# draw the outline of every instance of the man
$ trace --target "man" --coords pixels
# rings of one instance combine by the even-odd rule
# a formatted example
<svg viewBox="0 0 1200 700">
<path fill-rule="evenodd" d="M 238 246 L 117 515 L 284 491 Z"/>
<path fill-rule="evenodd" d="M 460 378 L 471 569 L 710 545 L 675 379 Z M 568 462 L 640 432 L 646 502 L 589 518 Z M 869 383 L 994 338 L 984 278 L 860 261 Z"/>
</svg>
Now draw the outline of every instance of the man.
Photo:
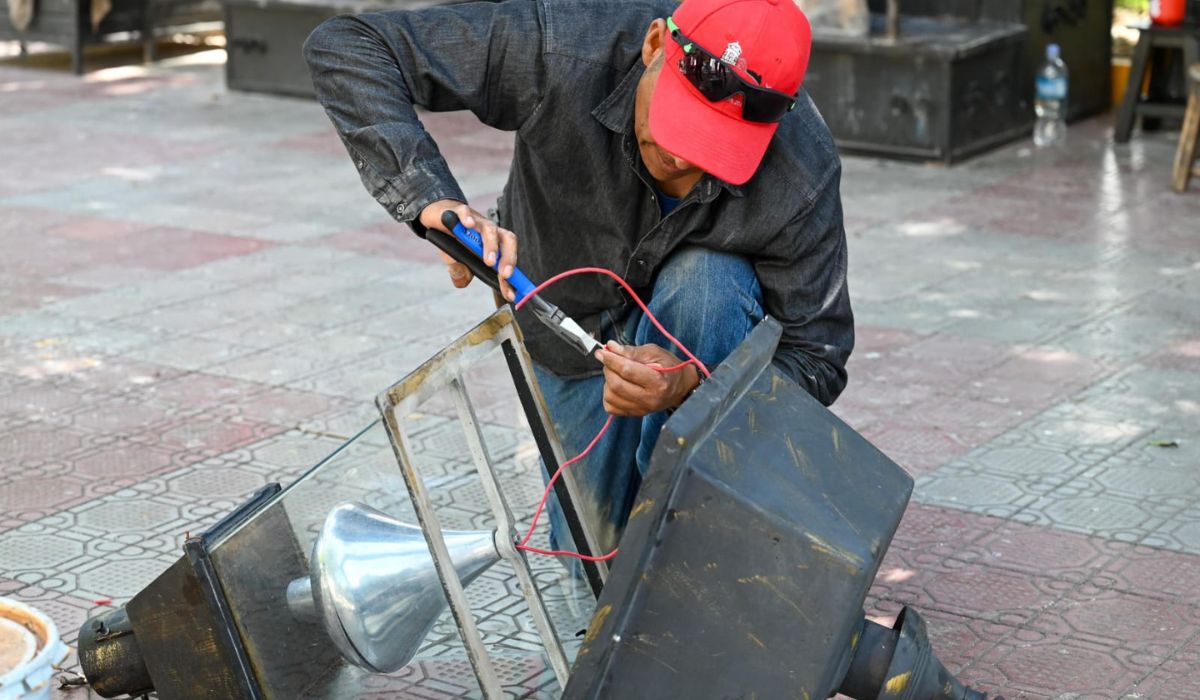
<svg viewBox="0 0 1200 700">
<path fill-rule="evenodd" d="M 846 385 L 845 363 L 853 345 L 852 317 L 846 286 L 846 247 L 839 192 L 840 164 L 829 131 L 800 85 L 809 59 L 809 23 L 790 0 L 511 0 L 422 10 L 337 17 L 317 28 L 304 47 L 317 92 L 368 188 L 393 217 L 422 233 L 450 209 L 483 235 L 489 265 L 499 256 L 503 278 L 519 260 L 521 268 L 535 283 L 571 267 L 610 267 L 637 288 L 661 323 L 710 368 L 720 363 L 766 312 L 784 326 L 775 363 L 820 401 L 830 405 Z M 645 365 L 675 366 L 678 355 L 611 279 L 579 275 L 546 290 L 546 296 L 607 344 L 593 359 L 577 353 L 533 320 L 521 323 L 553 419 L 568 454 L 581 452 L 611 413 L 615 423 L 577 472 L 592 512 L 609 525 L 599 536 L 603 547 L 615 546 L 665 417 L 695 389 L 701 377 L 693 367 L 662 374 Z M 414 106 L 436 111 L 469 109 L 487 125 L 516 132 L 514 160 L 495 223 L 469 206 L 431 138 L 420 125 Z M 471 276 L 463 266 L 448 260 L 452 283 L 465 287 Z"/>
</svg>

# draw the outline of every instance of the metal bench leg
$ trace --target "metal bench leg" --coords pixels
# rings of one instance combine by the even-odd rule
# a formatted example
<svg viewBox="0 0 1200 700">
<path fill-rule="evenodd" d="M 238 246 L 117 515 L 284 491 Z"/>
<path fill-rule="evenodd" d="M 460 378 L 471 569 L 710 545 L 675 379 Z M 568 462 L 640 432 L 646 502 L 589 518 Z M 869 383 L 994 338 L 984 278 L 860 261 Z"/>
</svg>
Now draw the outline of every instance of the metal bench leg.
<svg viewBox="0 0 1200 700">
<path fill-rule="evenodd" d="M 71 69 L 73 74 L 80 77 L 84 72 L 84 43 L 82 38 L 76 40 L 72 47 L 71 56 Z"/>
<path fill-rule="evenodd" d="M 1114 133 L 1114 142 L 1119 143 L 1125 143 L 1129 141 L 1136 115 L 1136 107 L 1139 102 L 1151 51 L 1151 38 L 1149 32 L 1142 32 L 1136 45 L 1125 93 L 1118 113 Z"/>
<path fill-rule="evenodd" d="M 149 0 L 146 5 L 144 12 L 142 33 L 143 51 L 143 59 L 144 63 L 155 63 L 158 59 L 158 53 L 155 32 L 155 28 L 157 15 L 156 8 L 156 4 L 153 0 Z"/>
<path fill-rule="evenodd" d="M 75 32 L 70 46 L 71 52 L 71 69 L 74 75 L 81 76 L 84 71 L 84 48 L 86 37 L 91 30 L 90 17 L 90 2 L 81 1 L 76 3 Z"/>
</svg>

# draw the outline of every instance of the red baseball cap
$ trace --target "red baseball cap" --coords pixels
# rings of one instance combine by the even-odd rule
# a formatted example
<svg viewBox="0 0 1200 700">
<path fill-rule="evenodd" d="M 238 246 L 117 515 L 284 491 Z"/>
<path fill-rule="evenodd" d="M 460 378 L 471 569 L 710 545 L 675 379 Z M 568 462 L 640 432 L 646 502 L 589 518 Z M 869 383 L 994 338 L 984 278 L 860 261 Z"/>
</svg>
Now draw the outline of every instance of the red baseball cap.
<svg viewBox="0 0 1200 700">
<path fill-rule="evenodd" d="M 741 78 L 776 91 L 793 94 L 798 91 L 807 68 L 811 46 L 811 30 L 807 19 L 793 0 L 684 0 L 671 16 L 684 36 L 733 67 Z M 649 127 L 659 146 L 724 181 L 737 185 L 747 182 L 755 173 L 779 124 L 744 121 L 740 95 L 711 103 L 679 70 L 684 48 L 668 34 L 664 41 L 665 61 L 651 100 Z M 762 78 L 758 82 L 749 72 Z"/>
</svg>

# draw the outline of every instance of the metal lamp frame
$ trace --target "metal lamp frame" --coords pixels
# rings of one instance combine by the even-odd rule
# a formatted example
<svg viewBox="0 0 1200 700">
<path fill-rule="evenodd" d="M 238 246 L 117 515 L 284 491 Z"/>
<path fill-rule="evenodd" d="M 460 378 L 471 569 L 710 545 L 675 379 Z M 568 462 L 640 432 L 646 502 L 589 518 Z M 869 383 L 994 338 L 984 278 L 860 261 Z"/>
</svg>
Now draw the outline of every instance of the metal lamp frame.
<svg viewBox="0 0 1200 700">
<path fill-rule="evenodd" d="M 472 460 L 496 521 L 498 551 L 512 566 L 560 687 L 565 687 L 571 669 L 523 552 L 516 549 L 515 522 L 486 449 L 480 426 L 464 382 L 464 374 L 499 349 L 503 353 L 512 379 L 546 469 L 552 474 L 564 460 L 563 451 L 536 380 L 531 360 L 510 307 L 504 306 L 376 398 L 388 435 L 453 616 L 485 698 L 489 700 L 505 698 L 498 676 L 487 652 L 442 535 L 442 528 L 417 465 L 402 418 L 445 389 L 451 392 Z M 589 524 L 576 506 L 579 489 L 569 470 L 556 482 L 556 493 L 580 554 L 588 555 L 596 551 L 596 540 Z M 609 574 L 606 562 L 583 562 L 593 593 L 598 595 Z"/>
</svg>

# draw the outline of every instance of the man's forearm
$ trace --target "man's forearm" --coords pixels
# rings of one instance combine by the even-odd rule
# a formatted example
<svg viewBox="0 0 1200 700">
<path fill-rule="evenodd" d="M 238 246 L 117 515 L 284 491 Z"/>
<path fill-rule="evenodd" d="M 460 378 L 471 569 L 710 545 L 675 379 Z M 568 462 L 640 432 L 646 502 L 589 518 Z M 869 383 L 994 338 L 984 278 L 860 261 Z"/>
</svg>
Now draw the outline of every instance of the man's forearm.
<svg viewBox="0 0 1200 700">
<path fill-rule="evenodd" d="M 427 204 L 442 199 L 466 200 L 436 145 L 420 123 L 398 61 L 381 59 L 394 54 L 377 26 L 378 16 L 338 16 L 320 25 L 306 41 L 304 54 L 312 75 L 315 92 L 347 149 L 367 190 L 398 221 L 413 222 Z"/>
<path fill-rule="evenodd" d="M 309 36 L 304 51 L 318 98 L 344 142 L 367 189 L 398 220 L 419 226 L 418 215 L 429 204 L 442 199 L 466 200 L 433 139 L 418 120 L 416 106 L 436 111 L 470 110 L 487 125 L 513 130 L 521 125 L 540 100 L 542 63 L 539 21 L 535 3 L 476 3 L 447 7 L 341 16 L 326 21 Z"/>
<path fill-rule="evenodd" d="M 800 349 L 780 347 L 773 359 L 774 364 L 824 405 L 832 405 L 847 385 L 847 375 L 844 362 L 837 362 L 821 358 Z"/>
</svg>

